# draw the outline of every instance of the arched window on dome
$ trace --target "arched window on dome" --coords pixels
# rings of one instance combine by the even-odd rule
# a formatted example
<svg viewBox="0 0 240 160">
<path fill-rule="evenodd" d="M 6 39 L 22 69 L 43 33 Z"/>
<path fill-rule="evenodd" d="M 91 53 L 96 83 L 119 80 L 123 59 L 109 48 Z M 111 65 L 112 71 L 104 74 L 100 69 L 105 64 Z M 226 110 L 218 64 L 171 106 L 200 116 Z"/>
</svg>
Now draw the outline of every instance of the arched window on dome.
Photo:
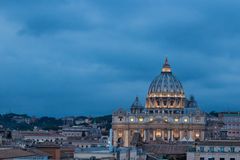
<svg viewBox="0 0 240 160">
<path fill-rule="evenodd" d="M 176 100 L 176 105 L 178 106 L 180 101 L 178 100 Z"/>
<path fill-rule="evenodd" d="M 167 101 L 165 99 L 163 102 L 164 106 L 167 106 Z"/>
</svg>

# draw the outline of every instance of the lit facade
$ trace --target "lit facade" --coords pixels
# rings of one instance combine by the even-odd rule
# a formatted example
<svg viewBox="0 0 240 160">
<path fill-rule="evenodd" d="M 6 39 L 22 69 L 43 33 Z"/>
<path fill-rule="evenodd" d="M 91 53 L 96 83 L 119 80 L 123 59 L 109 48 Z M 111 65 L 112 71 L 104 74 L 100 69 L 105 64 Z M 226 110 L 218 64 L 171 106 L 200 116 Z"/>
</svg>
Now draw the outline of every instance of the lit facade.
<svg viewBox="0 0 240 160">
<path fill-rule="evenodd" d="M 205 120 L 205 115 L 198 107 L 196 102 L 192 96 L 190 100 L 186 99 L 184 91 L 180 81 L 179 82 L 172 73 L 171 67 L 166 59 L 161 72 L 151 83 L 147 94 L 145 108 L 141 104 L 137 97 L 132 105 L 130 111 L 126 111 L 122 109 L 120 109 L 113 113 L 112 119 L 113 139 L 113 146 L 123 146 L 127 147 L 131 146 L 131 142 L 136 134 L 140 134 L 143 142 L 155 142 L 162 141 L 166 142 L 187 141 L 200 141 L 204 140 Z"/>
</svg>

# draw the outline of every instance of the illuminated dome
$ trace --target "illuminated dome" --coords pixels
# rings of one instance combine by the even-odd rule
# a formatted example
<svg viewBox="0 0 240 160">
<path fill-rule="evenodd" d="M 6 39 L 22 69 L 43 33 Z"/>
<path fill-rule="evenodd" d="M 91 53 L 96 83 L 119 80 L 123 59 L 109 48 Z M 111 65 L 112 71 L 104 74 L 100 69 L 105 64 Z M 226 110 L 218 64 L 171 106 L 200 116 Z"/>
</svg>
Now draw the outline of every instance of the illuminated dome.
<svg viewBox="0 0 240 160">
<path fill-rule="evenodd" d="M 159 94 L 158 93 L 162 94 L 167 93 L 180 94 L 184 94 L 184 91 L 182 86 L 179 80 L 177 80 L 175 76 L 172 74 L 170 66 L 168 63 L 167 58 L 166 60 L 162 70 L 161 74 L 156 77 L 152 82 L 149 88 L 148 93 L 148 94 L 155 93 Z"/>
<path fill-rule="evenodd" d="M 151 83 L 148 91 L 148 95 L 146 103 L 146 107 L 149 108 L 184 108 L 184 99 L 185 97 L 183 88 L 180 81 L 176 79 L 176 78 L 172 73 L 170 65 L 168 64 L 168 60 L 166 59 L 162 69 L 161 74 L 156 77 Z"/>
</svg>

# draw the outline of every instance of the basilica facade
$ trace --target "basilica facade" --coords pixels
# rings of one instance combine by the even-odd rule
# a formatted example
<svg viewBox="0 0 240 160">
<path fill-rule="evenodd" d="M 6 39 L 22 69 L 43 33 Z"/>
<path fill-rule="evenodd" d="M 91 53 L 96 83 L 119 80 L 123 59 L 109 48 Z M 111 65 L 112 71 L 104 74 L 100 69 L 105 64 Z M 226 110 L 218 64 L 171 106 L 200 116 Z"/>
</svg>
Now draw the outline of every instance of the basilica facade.
<svg viewBox="0 0 240 160">
<path fill-rule="evenodd" d="M 140 135 L 142 142 L 147 143 L 156 142 L 173 143 L 171 142 L 186 141 L 191 142 L 204 140 L 205 120 L 205 114 L 201 111 L 193 97 L 187 98 L 186 99 L 183 87 L 180 81 L 173 75 L 172 70 L 169 64 L 167 58 L 163 66 L 161 72 L 151 83 L 149 87 L 146 99 L 145 107 L 142 105 L 137 97 L 131 106 L 129 112 L 121 108 L 114 112 L 112 116 L 112 127 L 113 135 L 112 142 L 114 146 L 122 146 L 127 147 L 131 146 L 133 140 L 136 135 Z"/>
</svg>

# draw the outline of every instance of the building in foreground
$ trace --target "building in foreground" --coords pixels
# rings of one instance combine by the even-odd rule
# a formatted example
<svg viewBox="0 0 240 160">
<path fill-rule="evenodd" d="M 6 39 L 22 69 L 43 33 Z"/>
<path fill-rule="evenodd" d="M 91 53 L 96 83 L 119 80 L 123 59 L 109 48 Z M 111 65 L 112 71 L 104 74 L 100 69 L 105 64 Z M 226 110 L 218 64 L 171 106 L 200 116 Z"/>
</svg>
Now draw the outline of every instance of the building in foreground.
<svg viewBox="0 0 240 160">
<path fill-rule="evenodd" d="M 31 147 L 32 148 L 34 148 L 41 151 L 45 153 L 48 153 L 50 159 L 55 160 L 61 160 L 59 159 L 63 160 L 64 159 L 69 160 L 73 159 L 74 155 L 74 147 L 72 146 L 62 145 L 51 143 L 39 143 L 41 144 L 37 144 Z"/>
<path fill-rule="evenodd" d="M 95 157 L 97 159 L 107 159 L 112 160 L 110 159 L 114 160 L 116 156 L 114 152 L 110 151 L 108 148 L 102 147 L 92 147 L 90 148 L 80 148 L 76 149 L 74 154 L 74 158 L 78 160 L 87 159 L 89 159 Z"/>
<path fill-rule="evenodd" d="M 240 160 L 240 142 L 238 141 L 229 141 L 217 140 L 215 141 L 206 141 L 198 143 L 193 149 L 188 151 L 187 154 L 187 160 Z"/>
<path fill-rule="evenodd" d="M 50 142 L 62 144 L 63 143 L 66 141 L 66 137 L 54 131 L 12 131 L 12 138 L 17 141 L 30 142 L 34 144 L 39 143 Z"/>
<path fill-rule="evenodd" d="M 135 147 L 122 148 L 122 147 L 119 148 L 113 152 L 108 149 L 110 148 L 100 147 L 94 147 L 90 148 L 82 148 L 76 149 L 74 155 L 74 159 L 79 160 L 93 159 L 110 160 L 116 160 L 114 159 L 121 160 L 145 160 L 146 158 L 146 154 L 143 153 L 142 150 Z"/>
<path fill-rule="evenodd" d="M 7 160 L 5 159 L 12 160 L 21 160 L 19 159 L 24 160 L 48 160 L 49 155 L 46 153 L 40 151 L 34 150 L 25 150 L 14 148 L 0 148 L 0 160 Z"/>
<path fill-rule="evenodd" d="M 151 83 L 148 91 L 145 105 L 145 109 L 141 104 L 137 97 L 132 105 L 130 111 L 126 111 L 122 109 L 120 109 L 113 113 L 112 119 L 113 139 L 113 146 L 122 146 L 127 147 L 131 146 L 131 142 L 134 138 L 135 133 L 140 133 L 143 142 L 149 143 L 155 141 L 173 142 L 182 141 L 200 141 L 204 140 L 205 120 L 205 115 L 199 108 L 196 102 L 193 97 L 188 100 L 185 96 L 184 90 L 181 83 L 173 74 L 170 66 L 167 59 L 166 59 L 161 72 Z"/>
<path fill-rule="evenodd" d="M 228 131 L 224 130 L 223 131 L 224 123 L 218 116 L 209 115 L 209 113 L 206 117 L 206 125 L 205 136 L 205 140 L 226 140 L 227 138 L 227 132 Z"/>
<path fill-rule="evenodd" d="M 227 133 L 227 137 L 230 139 L 239 139 L 240 141 L 240 112 L 220 112 L 218 115 L 219 118 L 223 121 L 224 125 L 222 129 L 222 132 L 226 132 Z"/>
</svg>

